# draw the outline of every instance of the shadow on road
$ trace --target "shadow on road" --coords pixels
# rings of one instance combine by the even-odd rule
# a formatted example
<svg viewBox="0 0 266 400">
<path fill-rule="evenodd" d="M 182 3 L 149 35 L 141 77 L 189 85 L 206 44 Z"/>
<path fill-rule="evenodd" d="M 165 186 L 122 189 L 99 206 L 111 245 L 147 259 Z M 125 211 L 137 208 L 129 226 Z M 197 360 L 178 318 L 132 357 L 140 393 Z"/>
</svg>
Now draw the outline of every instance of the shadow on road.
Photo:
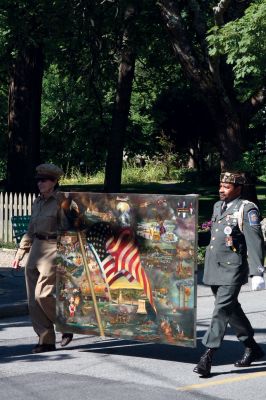
<svg viewBox="0 0 266 400">
<path fill-rule="evenodd" d="M 161 360 L 173 361 L 187 363 L 197 363 L 201 355 L 205 351 L 205 347 L 199 342 L 196 348 L 181 347 L 149 343 L 144 343 L 121 340 L 109 340 L 111 341 L 99 342 L 99 341 L 89 345 L 79 346 L 80 351 L 84 351 L 98 353 L 113 354 L 123 356 L 127 356 L 149 358 Z M 234 364 L 234 362 L 242 356 L 243 348 L 241 344 L 235 341 L 225 340 L 222 345 L 221 349 L 216 353 L 213 361 L 213 365 L 221 365 Z M 266 345 L 262 345 L 263 350 L 266 352 Z"/>
<path fill-rule="evenodd" d="M 19 357 L 19 361 L 37 362 L 50 360 L 53 361 L 67 360 L 72 358 L 71 354 L 67 354 L 59 351 L 43 353 L 41 354 L 31 354 L 31 349 L 32 351 L 33 345 L 31 344 L 27 344 L 23 345 L 19 344 L 20 345 L 8 346 L 0 346 L 0 365 L 13 362 L 17 362 Z"/>
<path fill-rule="evenodd" d="M 0 346 L 0 364 L 9 363 L 17 360 L 17 357 L 23 361 L 33 362 L 47 360 L 66 360 L 78 356 L 78 352 L 95 353 L 103 355 L 114 355 L 130 357 L 137 357 L 151 359 L 170 361 L 181 363 L 196 364 L 205 348 L 201 343 L 200 337 L 198 340 L 197 347 L 193 348 L 140 342 L 109 338 L 102 340 L 97 336 L 84 336 L 84 338 L 80 336 L 74 339 L 70 345 L 62 350 L 58 343 L 56 352 L 44 353 L 39 355 L 31 354 L 33 343 L 22 344 L 10 343 L 6 346 Z M 242 356 L 244 349 L 242 345 L 236 340 L 224 340 L 220 349 L 215 353 L 213 365 L 231 365 Z M 250 372 L 265 371 L 266 362 L 261 363 L 253 363 L 251 368 L 235 369 L 225 373 L 229 374 L 233 372 L 238 374 Z M 260 345 L 266 354 L 266 344 Z M 199 337 L 202 332 L 198 332 Z M 219 371 L 216 375 L 220 375 Z M 23 321 L 20 325 L 23 326 Z M 19 321 L 17 325 L 19 328 Z"/>
</svg>

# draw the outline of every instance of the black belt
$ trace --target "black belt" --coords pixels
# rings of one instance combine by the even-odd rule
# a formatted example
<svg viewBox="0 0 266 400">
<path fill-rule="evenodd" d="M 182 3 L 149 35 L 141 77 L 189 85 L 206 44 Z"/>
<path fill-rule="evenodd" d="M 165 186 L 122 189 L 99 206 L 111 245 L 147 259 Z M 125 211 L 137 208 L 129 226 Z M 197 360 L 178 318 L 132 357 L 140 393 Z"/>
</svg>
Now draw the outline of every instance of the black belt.
<svg viewBox="0 0 266 400">
<path fill-rule="evenodd" d="M 57 235 L 45 235 L 35 234 L 35 237 L 40 240 L 44 240 L 57 239 Z"/>
</svg>

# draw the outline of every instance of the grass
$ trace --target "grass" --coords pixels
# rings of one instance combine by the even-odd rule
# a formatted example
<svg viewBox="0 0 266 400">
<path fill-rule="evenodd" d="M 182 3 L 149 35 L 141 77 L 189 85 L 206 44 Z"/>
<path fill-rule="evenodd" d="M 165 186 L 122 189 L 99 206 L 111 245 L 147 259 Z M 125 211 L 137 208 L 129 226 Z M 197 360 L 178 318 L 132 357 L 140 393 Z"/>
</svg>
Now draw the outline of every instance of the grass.
<svg viewBox="0 0 266 400">
<path fill-rule="evenodd" d="M 169 179 L 165 178 L 167 171 L 164 163 L 160 161 L 151 161 L 141 168 L 132 163 L 126 163 L 123 167 L 121 192 L 130 193 L 178 194 L 199 194 L 199 224 L 210 219 L 212 212 L 213 204 L 219 199 L 218 192 L 218 185 L 210 186 L 209 184 L 199 183 L 199 175 L 196 171 L 187 169 L 171 170 Z M 104 171 L 100 171 L 93 175 L 83 174 L 77 169 L 71 169 L 63 180 L 61 180 L 61 188 L 65 191 L 104 192 Z M 266 182 L 262 182 L 257 187 L 257 192 L 261 207 L 262 215 L 266 217 Z"/>
<path fill-rule="evenodd" d="M 210 219 L 212 212 L 213 204 L 219 199 L 218 192 L 218 184 L 213 186 L 206 184 L 197 182 L 200 176 L 195 171 L 184 169 L 170 171 L 170 179 L 165 179 L 166 168 L 163 162 L 156 161 L 147 163 L 143 168 L 138 167 L 132 163 L 128 163 L 123 166 L 121 192 L 130 193 L 176 194 L 177 195 L 189 194 L 193 193 L 199 195 L 199 224 Z M 61 188 L 65 191 L 104 192 L 104 170 L 90 176 L 88 174 L 82 175 L 78 169 L 72 169 L 68 176 L 61 181 Z M 262 215 L 266 217 L 266 182 L 261 182 L 257 187 L 257 192 L 261 207 Z"/>
<path fill-rule="evenodd" d="M 142 168 L 131 165 L 126 166 L 123 170 L 123 175 L 122 179 L 121 192 L 128 193 L 166 194 L 178 195 L 191 194 L 199 194 L 199 213 L 198 217 L 199 225 L 206 221 L 210 220 L 214 203 L 219 199 L 218 192 L 218 185 L 212 186 L 202 183 L 197 183 L 186 180 L 180 182 L 183 174 L 177 175 L 177 179 L 173 180 L 165 179 L 166 170 L 161 163 L 148 164 Z M 85 174 L 81 174 L 79 170 L 72 169 L 68 176 L 61 180 L 60 185 L 60 190 L 65 191 L 94 192 L 104 192 L 104 173 L 103 170 L 92 176 Z M 262 215 L 266 218 L 266 182 L 257 185 L 257 192 L 261 207 Z M 199 264 L 203 263 L 205 251 L 205 247 L 199 248 L 198 260 Z M 0 243 L 0 247 L 14 248 L 15 244 Z"/>
<path fill-rule="evenodd" d="M 128 163 L 123 166 L 123 170 L 121 192 L 128 193 L 166 194 L 180 195 L 189 194 L 199 194 L 199 213 L 198 218 L 200 226 L 204 222 L 210 219 L 212 213 L 213 205 L 219 198 L 218 193 L 218 183 L 212 186 L 206 183 L 199 182 L 199 174 L 193 170 L 182 169 L 170 171 L 170 178 L 166 179 L 166 168 L 163 162 L 156 161 L 147 163 L 143 168 L 138 167 L 132 163 Z M 64 191 L 95 192 L 104 192 L 104 171 L 100 171 L 94 175 L 82 174 L 78 168 L 72 168 L 60 182 L 60 189 Z M 266 182 L 261 182 L 257 187 L 257 192 L 261 207 L 262 215 L 266 218 Z"/>
<path fill-rule="evenodd" d="M 132 163 L 126 163 L 123 167 L 122 176 L 122 180 L 123 184 L 132 184 L 141 182 L 144 183 L 148 183 L 152 181 L 158 182 L 163 180 L 166 174 L 166 168 L 162 162 L 156 161 L 147 163 L 144 167 L 140 168 L 136 164 Z M 72 168 L 61 181 L 64 185 L 82 184 L 95 185 L 103 185 L 104 181 L 104 171 L 98 171 L 95 175 L 83 174 L 76 168 Z"/>
<path fill-rule="evenodd" d="M 128 193 L 166 194 L 170 194 L 181 195 L 194 193 L 199 195 L 199 224 L 210 219 L 212 212 L 213 205 L 219 198 L 218 191 L 218 187 L 199 185 L 197 186 L 191 183 L 177 183 L 173 181 L 163 181 L 159 182 L 121 184 L 121 192 Z M 69 185 L 61 185 L 61 189 L 64 191 L 99 192 L 103 192 L 103 184 L 75 184 Z M 258 197 L 260 202 L 262 214 L 265 218 L 266 214 L 266 184 L 257 186 Z"/>
<path fill-rule="evenodd" d="M 11 242 L 6 242 L 0 241 L 0 250 L 1 248 L 10 249 L 16 249 L 17 247 L 15 243 Z"/>
<path fill-rule="evenodd" d="M 158 182 L 142 182 L 130 183 L 121 185 L 121 192 L 128 193 L 168 194 L 181 195 L 194 193 L 199 195 L 199 208 L 198 221 L 199 225 L 206 221 L 210 220 L 214 203 L 219 199 L 218 190 L 218 186 L 212 186 L 201 184 L 196 185 L 193 183 L 186 182 L 178 183 L 175 181 L 162 181 Z M 103 183 L 83 184 L 61 185 L 61 189 L 65 191 L 98 192 L 103 192 Z M 261 207 L 262 215 L 266 218 L 266 183 L 262 183 L 257 186 L 257 192 Z M 198 262 L 199 268 L 203 266 L 204 258 L 206 247 L 198 247 Z M 265 265 L 266 263 L 266 256 L 265 258 Z"/>
</svg>

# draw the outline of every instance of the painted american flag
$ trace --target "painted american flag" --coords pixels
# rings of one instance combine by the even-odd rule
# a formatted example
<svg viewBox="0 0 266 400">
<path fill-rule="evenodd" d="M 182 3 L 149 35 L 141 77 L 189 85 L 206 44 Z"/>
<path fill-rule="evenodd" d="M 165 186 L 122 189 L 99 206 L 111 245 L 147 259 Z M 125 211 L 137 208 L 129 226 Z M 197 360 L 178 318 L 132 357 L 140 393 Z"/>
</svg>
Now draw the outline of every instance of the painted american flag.
<svg viewBox="0 0 266 400">
<path fill-rule="evenodd" d="M 90 249 L 93 253 L 103 273 L 107 283 L 109 286 L 119 278 L 119 277 L 124 276 L 131 282 L 135 279 L 140 284 L 148 298 L 151 305 L 155 310 L 150 282 L 141 263 L 139 252 L 134 237 L 132 230 L 128 227 L 120 229 L 118 232 L 114 233 L 110 224 L 101 222 L 93 225 L 87 232 L 87 239 Z"/>
</svg>

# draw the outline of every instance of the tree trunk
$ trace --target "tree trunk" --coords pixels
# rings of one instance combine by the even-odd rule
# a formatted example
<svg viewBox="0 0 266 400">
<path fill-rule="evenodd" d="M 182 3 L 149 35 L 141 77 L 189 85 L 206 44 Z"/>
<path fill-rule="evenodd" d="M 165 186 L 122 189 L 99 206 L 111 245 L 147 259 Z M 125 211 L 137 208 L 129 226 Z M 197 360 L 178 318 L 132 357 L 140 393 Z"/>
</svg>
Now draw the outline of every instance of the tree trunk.
<svg viewBox="0 0 266 400">
<path fill-rule="evenodd" d="M 206 104 L 209 110 L 210 116 L 213 122 L 215 128 L 214 137 L 216 140 L 216 146 L 220 155 L 221 170 L 233 168 L 235 162 L 240 161 L 244 149 L 243 140 L 244 133 L 246 132 L 248 125 L 248 121 L 243 120 L 237 109 L 237 105 L 227 97 L 219 87 L 213 90 L 213 86 L 211 85 L 201 90 L 203 100 Z"/>
<path fill-rule="evenodd" d="M 108 150 L 105 172 L 105 179 L 104 190 L 107 192 L 120 192 L 123 158 L 124 141 L 128 120 L 135 66 L 136 55 L 135 54 L 133 33 L 135 20 L 139 12 L 138 1 L 129 3 L 125 12 L 125 27 L 123 35 L 123 40 L 121 54 L 121 62 L 119 68 L 118 83 L 117 85 L 116 96 L 112 118 L 111 132 L 109 137 Z"/>
<path fill-rule="evenodd" d="M 28 193 L 36 190 L 36 186 L 34 181 L 35 169 L 40 160 L 40 126 L 41 100 L 43 69 L 43 55 L 42 48 L 31 47 L 26 49 L 23 53 L 18 56 L 11 69 L 10 76 L 9 95 L 8 130 L 9 139 L 8 150 L 7 173 L 7 185 L 6 190 L 14 192 L 19 192 Z"/>
<path fill-rule="evenodd" d="M 237 161 L 241 160 L 243 150 L 242 135 L 245 129 L 244 127 L 241 127 L 238 115 L 233 118 L 227 118 L 224 125 L 222 124 L 217 124 L 218 147 L 220 154 L 220 160 L 221 170 L 232 169 Z M 222 121 L 225 116 L 220 114 L 220 121 Z M 218 114 L 216 118 L 219 118 Z"/>
<path fill-rule="evenodd" d="M 195 169 L 196 167 L 196 162 L 194 157 L 195 157 L 194 153 L 194 149 L 192 148 L 190 148 L 189 151 L 189 159 L 187 164 L 187 168 L 191 169 Z"/>
<path fill-rule="evenodd" d="M 242 133 L 247 129 L 248 123 L 248 119 L 240 124 L 241 119 L 241 105 L 235 97 L 232 86 L 229 91 L 226 84 L 226 74 L 223 70 L 222 66 L 218 59 L 211 59 L 208 53 L 205 39 L 206 31 L 203 35 L 202 27 L 195 18 L 195 30 L 198 34 L 199 38 L 198 46 L 197 50 L 200 51 L 201 56 L 199 57 L 189 37 L 178 3 L 171 0 L 160 0 L 159 5 L 162 18 L 166 28 L 169 32 L 174 52 L 178 59 L 185 75 L 201 95 L 207 106 L 216 129 L 214 135 L 221 158 L 221 166 L 223 170 L 232 167 L 235 162 L 241 159 L 243 148 L 243 137 Z M 200 17 L 199 11 L 197 16 Z"/>
</svg>

